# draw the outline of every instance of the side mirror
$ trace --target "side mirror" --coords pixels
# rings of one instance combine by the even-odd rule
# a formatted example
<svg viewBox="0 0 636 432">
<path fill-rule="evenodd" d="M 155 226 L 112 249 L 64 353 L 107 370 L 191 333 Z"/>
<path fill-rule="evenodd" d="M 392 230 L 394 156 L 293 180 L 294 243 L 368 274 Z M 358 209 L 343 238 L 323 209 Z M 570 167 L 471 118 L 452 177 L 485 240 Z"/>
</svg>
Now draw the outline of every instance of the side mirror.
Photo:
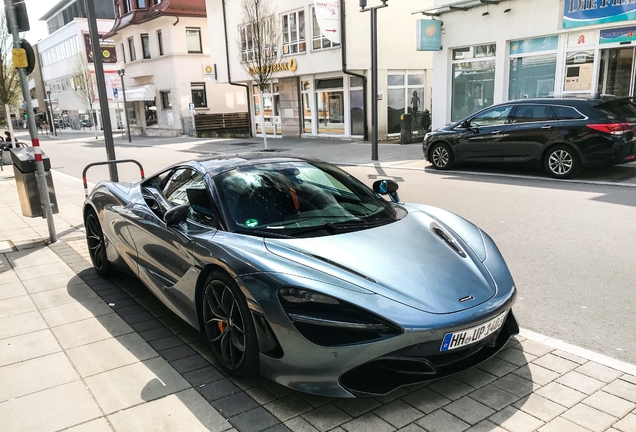
<svg viewBox="0 0 636 432">
<path fill-rule="evenodd" d="M 461 128 L 466 129 L 471 129 L 471 124 L 469 120 L 464 120 L 460 125 Z"/>
<path fill-rule="evenodd" d="M 180 224 L 185 222 L 187 218 L 189 210 L 189 205 L 180 205 L 170 209 L 164 215 L 163 219 L 165 223 L 169 226 Z"/>
<path fill-rule="evenodd" d="M 378 194 L 383 195 L 389 195 L 392 202 L 396 203 L 400 203 L 399 197 L 397 191 L 399 187 L 398 183 L 392 180 L 388 180 L 378 180 L 373 183 L 373 191 Z"/>
</svg>

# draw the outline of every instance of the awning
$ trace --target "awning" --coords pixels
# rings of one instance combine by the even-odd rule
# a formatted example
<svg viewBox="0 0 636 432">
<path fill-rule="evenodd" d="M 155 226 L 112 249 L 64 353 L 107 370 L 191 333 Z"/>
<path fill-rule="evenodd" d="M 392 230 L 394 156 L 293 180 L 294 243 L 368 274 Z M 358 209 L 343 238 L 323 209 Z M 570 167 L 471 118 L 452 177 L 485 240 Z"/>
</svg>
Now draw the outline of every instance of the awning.
<svg viewBox="0 0 636 432">
<path fill-rule="evenodd" d="M 146 84 L 140 86 L 126 87 L 125 92 L 126 102 L 139 101 L 154 101 L 156 96 L 154 84 Z"/>
<path fill-rule="evenodd" d="M 412 14 L 421 14 L 434 17 L 440 16 L 446 13 L 458 11 L 466 11 L 473 8 L 485 5 L 492 4 L 496 5 L 502 2 L 504 0 L 465 0 L 461 1 L 450 2 L 447 4 L 413 12 Z"/>
</svg>

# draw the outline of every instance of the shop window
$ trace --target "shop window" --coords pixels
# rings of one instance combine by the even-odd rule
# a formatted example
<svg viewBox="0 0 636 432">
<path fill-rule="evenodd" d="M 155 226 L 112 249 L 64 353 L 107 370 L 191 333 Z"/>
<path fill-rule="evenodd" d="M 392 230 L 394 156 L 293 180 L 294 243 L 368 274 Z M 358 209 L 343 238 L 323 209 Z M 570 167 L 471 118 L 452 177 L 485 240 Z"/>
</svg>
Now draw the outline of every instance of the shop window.
<svg viewBox="0 0 636 432">
<path fill-rule="evenodd" d="M 453 60 L 461 60 L 478 58 L 489 57 L 494 57 L 496 54 L 496 44 L 487 44 L 483 45 L 473 46 L 453 49 Z"/>
<path fill-rule="evenodd" d="M 318 50 L 328 48 L 341 46 L 337 43 L 332 43 L 329 39 L 325 37 L 322 33 L 315 14 L 315 10 L 312 6 L 312 42 L 313 50 Z"/>
<path fill-rule="evenodd" d="M 303 112 L 303 133 L 307 133 L 309 134 L 313 132 L 312 127 L 312 114 L 311 91 L 311 86 L 310 81 L 303 80 L 301 83 L 302 112 Z"/>
<path fill-rule="evenodd" d="M 343 78 L 333 78 L 329 79 L 324 79 L 316 80 L 316 107 L 318 134 L 339 135 L 344 135 L 345 131 L 344 104 Z"/>
<path fill-rule="evenodd" d="M 494 98 L 495 55 L 496 51 L 495 44 L 478 47 L 459 48 L 453 50 L 452 74 L 452 87 L 451 120 L 456 121 L 468 116 L 479 110 L 492 105 Z M 476 57 L 475 52 L 491 54 L 491 58 Z"/>
<path fill-rule="evenodd" d="M 281 16 L 282 28 L 282 37 L 283 55 L 292 54 L 306 51 L 305 30 L 305 16 L 304 11 L 296 11 Z"/>
<path fill-rule="evenodd" d="M 170 95 L 170 91 L 161 91 L 160 94 L 162 106 L 162 109 L 171 109 L 172 107 L 171 99 Z"/>
<path fill-rule="evenodd" d="M 164 54 L 163 41 L 162 34 L 161 30 L 157 30 L 157 40 L 159 56 L 163 56 Z"/>
<path fill-rule="evenodd" d="M 531 55 L 510 59 L 510 75 L 508 97 L 509 100 L 551 96 L 554 94 L 554 88 L 556 68 L 557 54 L 553 54 L 535 55 Z"/>
<path fill-rule="evenodd" d="M 364 103 L 363 80 L 362 78 L 353 76 L 355 77 L 350 77 L 350 89 L 349 93 L 350 101 L 350 134 L 360 136 L 364 134 L 364 126 L 365 122 L 364 115 Z"/>
<path fill-rule="evenodd" d="M 130 60 L 133 61 L 137 60 L 136 59 L 136 55 L 134 42 L 134 38 L 133 37 L 129 37 L 131 38 L 128 38 L 128 43 Z"/>
<path fill-rule="evenodd" d="M 600 54 L 600 63 L 598 83 L 598 93 L 612 95 L 619 97 L 626 97 L 630 96 L 630 89 L 632 82 L 632 68 L 634 60 L 634 47 L 626 48 L 614 48 L 602 50 Z"/>
<path fill-rule="evenodd" d="M 144 59 L 149 59 L 151 58 L 149 42 L 149 38 L 148 34 L 141 34 L 142 54 Z"/>
<path fill-rule="evenodd" d="M 591 50 L 587 51 L 582 51 L 568 52 L 566 58 L 566 67 L 565 74 L 564 91 L 568 92 L 569 91 L 575 92 L 580 91 L 591 91 L 592 87 L 592 81 L 594 61 L 594 51 Z"/>
<path fill-rule="evenodd" d="M 424 93 L 424 78 L 423 73 L 407 72 L 389 73 L 387 77 L 388 92 L 387 105 L 387 133 L 392 134 L 400 132 L 402 114 L 409 113 L 413 115 L 413 125 L 415 129 L 421 128 L 423 123 L 423 106 L 425 94 Z"/>
<path fill-rule="evenodd" d="M 186 28 L 186 32 L 187 52 L 190 53 L 202 53 L 201 30 L 200 28 Z"/>
<path fill-rule="evenodd" d="M 207 107 L 207 101 L 205 83 L 191 83 L 191 91 L 192 101 L 196 108 L 203 108 Z"/>
<path fill-rule="evenodd" d="M 144 101 L 144 110 L 146 122 L 146 126 L 150 126 L 157 125 L 156 98 L 151 101 Z"/>
</svg>

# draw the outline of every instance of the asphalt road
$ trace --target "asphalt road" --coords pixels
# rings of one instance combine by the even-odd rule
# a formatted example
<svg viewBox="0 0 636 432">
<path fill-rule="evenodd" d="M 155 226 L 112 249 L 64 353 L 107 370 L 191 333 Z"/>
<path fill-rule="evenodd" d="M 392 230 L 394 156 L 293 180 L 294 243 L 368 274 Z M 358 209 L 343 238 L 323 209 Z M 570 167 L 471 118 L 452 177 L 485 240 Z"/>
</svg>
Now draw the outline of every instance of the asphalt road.
<svg viewBox="0 0 636 432">
<path fill-rule="evenodd" d="M 442 173 L 428 169 L 417 146 L 381 146 L 380 159 L 400 168 L 384 168 L 365 166 L 345 166 L 348 171 L 370 184 L 377 178 L 393 178 L 400 183 L 401 200 L 439 206 L 465 217 L 480 226 L 495 239 L 511 269 L 519 291 L 519 296 L 515 311 L 522 327 L 622 360 L 636 364 L 636 305 L 632 270 L 636 261 L 636 187 L 590 184 L 531 178 L 542 175 L 531 170 L 513 178 L 509 169 L 472 170 L 468 173 Z M 117 147 L 117 158 L 137 158 L 143 161 L 147 173 L 155 172 L 169 164 L 207 153 L 254 150 L 244 143 L 195 141 L 180 139 L 151 141 L 137 139 L 131 144 L 123 143 Z M 102 140 L 71 136 L 65 141 L 43 140 L 42 145 L 55 169 L 78 178 L 85 164 L 106 158 Z M 324 142 L 321 147 L 309 146 L 291 149 L 314 155 L 335 162 L 368 163 L 367 146 Z M 634 181 L 624 168 L 583 175 L 584 180 Z M 139 177 L 133 166 L 120 169 L 120 179 L 133 181 Z M 107 178 L 106 168 L 97 168 L 89 173 L 89 182 Z"/>
</svg>

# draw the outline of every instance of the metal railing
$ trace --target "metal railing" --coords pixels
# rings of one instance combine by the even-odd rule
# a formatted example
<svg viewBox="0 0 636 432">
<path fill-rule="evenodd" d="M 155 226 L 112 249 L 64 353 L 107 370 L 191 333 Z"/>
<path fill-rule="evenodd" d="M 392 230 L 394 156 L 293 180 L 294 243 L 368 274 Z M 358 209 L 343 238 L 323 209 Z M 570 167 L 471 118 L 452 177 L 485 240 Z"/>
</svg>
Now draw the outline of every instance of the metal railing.
<svg viewBox="0 0 636 432">
<path fill-rule="evenodd" d="M 85 193 L 85 197 L 88 197 L 88 187 L 86 175 L 88 169 L 94 166 L 107 165 L 114 165 L 122 163 L 132 163 L 136 164 L 139 168 L 140 172 L 140 176 L 142 180 L 145 178 L 145 175 L 143 167 L 138 161 L 131 159 L 125 159 L 123 160 L 117 160 L 109 161 L 95 162 L 90 164 L 85 167 L 82 173 L 82 179 Z"/>
</svg>

